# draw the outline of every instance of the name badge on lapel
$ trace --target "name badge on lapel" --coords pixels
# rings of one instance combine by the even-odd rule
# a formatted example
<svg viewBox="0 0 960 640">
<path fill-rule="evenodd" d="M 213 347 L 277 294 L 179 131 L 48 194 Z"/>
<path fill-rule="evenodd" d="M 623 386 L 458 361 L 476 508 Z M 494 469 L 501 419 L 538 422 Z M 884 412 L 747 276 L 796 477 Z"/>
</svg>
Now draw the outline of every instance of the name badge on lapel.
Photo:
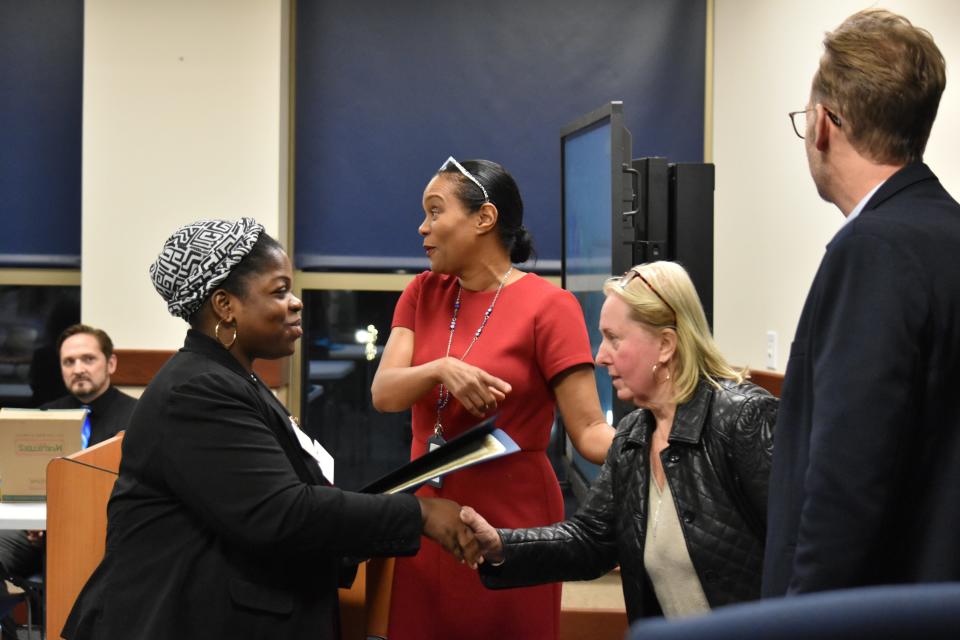
<svg viewBox="0 0 960 640">
<path fill-rule="evenodd" d="M 319 442 L 313 439 L 300 429 L 294 418 L 290 417 L 291 426 L 295 434 L 302 449 L 310 455 L 317 463 L 325 479 L 332 484 L 334 483 L 334 459 Z"/>
</svg>

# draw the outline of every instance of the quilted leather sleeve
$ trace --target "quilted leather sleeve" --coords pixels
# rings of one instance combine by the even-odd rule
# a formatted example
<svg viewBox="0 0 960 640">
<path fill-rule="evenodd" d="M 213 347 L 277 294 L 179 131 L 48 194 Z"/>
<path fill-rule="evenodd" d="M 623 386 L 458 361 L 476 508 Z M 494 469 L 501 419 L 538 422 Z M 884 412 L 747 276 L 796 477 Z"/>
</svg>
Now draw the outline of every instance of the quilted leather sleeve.
<svg viewBox="0 0 960 640">
<path fill-rule="evenodd" d="M 612 483 L 617 456 L 613 450 L 618 449 L 616 440 L 608 453 L 606 461 L 577 513 L 568 520 L 550 526 L 521 529 L 498 529 L 504 544 L 504 563 L 496 567 L 481 564 L 480 573 L 481 579 L 488 588 L 518 587 L 567 580 L 584 580 L 596 578 L 610 571 L 617 563 L 616 517 Z"/>
<path fill-rule="evenodd" d="M 773 450 L 774 427 L 776 422 L 779 403 L 778 399 L 757 389 L 757 393 L 751 395 L 743 405 L 734 427 L 732 447 L 734 471 L 753 518 L 760 523 L 766 523 L 768 489 Z"/>
</svg>

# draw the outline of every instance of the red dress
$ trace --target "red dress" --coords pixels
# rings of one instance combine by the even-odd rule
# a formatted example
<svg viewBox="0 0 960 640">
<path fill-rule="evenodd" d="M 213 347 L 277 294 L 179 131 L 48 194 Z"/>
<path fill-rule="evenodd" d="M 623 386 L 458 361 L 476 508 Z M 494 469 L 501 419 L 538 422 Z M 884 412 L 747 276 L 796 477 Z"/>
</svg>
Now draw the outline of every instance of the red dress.
<svg viewBox="0 0 960 640">
<path fill-rule="evenodd" d="M 424 486 L 417 495 L 443 497 L 473 507 L 495 527 L 517 528 L 547 525 L 564 519 L 563 504 L 560 488 L 545 451 L 554 417 L 555 399 L 548 381 L 572 366 L 593 362 L 581 308 L 574 296 L 534 274 L 528 274 L 503 289 L 486 326 L 465 361 L 511 383 L 512 391 L 499 406 L 497 424 L 515 440 L 522 450 L 510 456 L 468 468 L 445 477 L 441 489 Z M 392 589 L 389 640 L 422 640 L 460 638 L 512 638 L 555 640 L 558 636 L 561 588 L 559 584 L 495 591 L 483 587 L 475 571 L 459 563 L 435 543 L 423 537 L 421 551 L 412 558 L 397 558 Z M 425 272 L 414 278 L 397 303 L 392 326 L 410 328 L 415 334 L 413 366 L 444 357 L 458 284 L 456 277 Z M 463 291 L 450 355 L 461 358 L 496 293 Z M 412 409 L 413 438 L 411 458 L 424 454 L 435 423 L 439 386 L 416 402 Z M 445 438 L 450 439 L 478 422 L 453 396 L 441 414 Z"/>
</svg>

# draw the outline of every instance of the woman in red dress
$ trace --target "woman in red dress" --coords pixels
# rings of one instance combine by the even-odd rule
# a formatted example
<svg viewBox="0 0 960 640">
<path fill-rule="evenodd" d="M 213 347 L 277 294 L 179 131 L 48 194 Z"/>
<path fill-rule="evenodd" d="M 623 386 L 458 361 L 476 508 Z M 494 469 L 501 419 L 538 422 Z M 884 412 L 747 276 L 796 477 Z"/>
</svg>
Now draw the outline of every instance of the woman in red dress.
<svg viewBox="0 0 960 640">
<path fill-rule="evenodd" d="M 423 198 L 425 217 L 419 229 L 432 270 L 419 274 L 404 291 L 396 307 L 390 336 L 372 386 L 373 402 L 379 411 L 413 410 L 412 459 L 424 454 L 433 442 L 441 443 L 459 434 L 486 416 L 498 413 L 497 426 L 509 433 L 521 448 L 519 453 L 459 471 L 444 478 L 441 487 L 424 486 L 417 495 L 444 497 L 479 510 L 497 527 L 527 527 L 549 524 L 563 518 L 562 494 L 546 453 L 555 411 L 558 407 L 573 445 L 588 459 L 601 464 L 614 434 L 602 415 L 594 381 L 592 356 L 581 309 L 572 294 L 512 265 L 526 261 L 532 253 L 531 238 L 522 224 L 523 204 L 514 179 L 498 164 L 483 160 L 458 162 L 451 157 L 426 187 Z M 396 560 L 392 593 L 389 640 L 421 640 L 459 638 L 514 638 L 554 640 L 559 634 L 560 584 L 501 592 L 485 590 L 474 571 L 426 540 L 417 557 Z"/>
</svg>

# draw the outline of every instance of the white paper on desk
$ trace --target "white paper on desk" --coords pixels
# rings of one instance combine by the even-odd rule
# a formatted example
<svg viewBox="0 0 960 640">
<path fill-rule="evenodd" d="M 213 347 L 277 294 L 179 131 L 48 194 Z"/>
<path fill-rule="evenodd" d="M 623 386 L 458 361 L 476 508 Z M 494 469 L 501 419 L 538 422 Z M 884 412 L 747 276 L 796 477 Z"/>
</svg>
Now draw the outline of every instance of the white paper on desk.
<svg viewBox="0 0 960 640">
<path fill-rule="evenodd" d="M 291 425 L 300 445 L 311 457 L 315 459 L 324 477 L 332 484 L 334 483 L 334 471 L 335 461 L 331 454 L 329 454 L 321 444 L 301 430 L 291 417 Z"/>
</svg>

